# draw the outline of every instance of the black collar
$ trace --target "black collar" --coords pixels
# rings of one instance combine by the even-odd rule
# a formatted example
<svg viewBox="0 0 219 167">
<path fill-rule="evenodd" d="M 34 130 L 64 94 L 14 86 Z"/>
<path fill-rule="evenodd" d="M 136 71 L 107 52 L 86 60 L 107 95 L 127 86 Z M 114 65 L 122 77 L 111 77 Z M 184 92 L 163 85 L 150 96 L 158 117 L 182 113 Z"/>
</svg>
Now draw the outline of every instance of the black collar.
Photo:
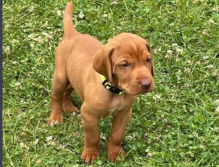
<svg viewBox="0 0 219 167">
<path fill-rule="evenodd" d="M 102 81 L 102 85 L 108 90 L 112 93 L 120 95 L 123 95 L 124 93 L 124 91 L 116 87 L 113 87 L 110 83 L 106 78 L 105 76 L 101 75 L 100 76 Z"/>
</svg>

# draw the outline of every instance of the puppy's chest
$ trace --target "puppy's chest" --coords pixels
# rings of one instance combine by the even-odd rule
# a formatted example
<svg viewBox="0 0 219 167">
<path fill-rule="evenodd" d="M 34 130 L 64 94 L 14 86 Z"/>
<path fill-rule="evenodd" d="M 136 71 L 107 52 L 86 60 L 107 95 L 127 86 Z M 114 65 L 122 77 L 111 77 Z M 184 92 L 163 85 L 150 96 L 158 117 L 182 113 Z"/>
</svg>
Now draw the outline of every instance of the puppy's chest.
<svg viewBox="0 0 219 167">
<path fill-rule="evenodd" d="M 121 111 L 125 109 L 125 106 L 121 104 L 122 105 L 114 106 L 113 108 L 109 108 L 108 110 L 109 114 L 115 114 L 119 112 L 120 111 Z"/>
<path fill-rule="evenodd" d="M 108 114 L 116 115 L 117 113 L 121 111 L 128 110 L 130 109 L 133 103 L 134 102 L 130 101 L 130 99 L 119 97 L 115 97 L 117 98 L 112 99 L 112 101 L 110 102 L 107 110 Z"/>
<path fill-rule="evenodd" d="M 100 113 L 101 112 L 103 117 L 110 115 L 112 115 L 114 116 L 121 112 L 124 114 L 124 113 L 128 112 L 131 108 L 133 104 L 136 99 L 136 96 L 130 96 L 126 95 L 122 96 L 116 95 L 118 96 L 115 96 L 105 99 L 105 101 L 102 101 L 101 109 Z"/>
</svg>

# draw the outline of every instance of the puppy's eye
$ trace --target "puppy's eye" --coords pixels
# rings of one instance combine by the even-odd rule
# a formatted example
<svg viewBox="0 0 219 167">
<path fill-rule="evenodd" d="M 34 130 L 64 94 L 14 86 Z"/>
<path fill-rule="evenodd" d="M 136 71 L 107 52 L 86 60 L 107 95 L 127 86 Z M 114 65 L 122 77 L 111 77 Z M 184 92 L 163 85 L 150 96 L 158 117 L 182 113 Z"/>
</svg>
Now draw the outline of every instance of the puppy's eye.
<svg viewBox="0 0 219 167">
<path fill-rule="evenodd" d="M 129 64 L 126 62 L 124 62 L 120 64 L 120 67 L 125 68 L 129 67 Z"/>
<path fill-rule="evenodd" d="M 146 63 L 151 63 L 151 58 L 147 58 Z"/>
</svg>

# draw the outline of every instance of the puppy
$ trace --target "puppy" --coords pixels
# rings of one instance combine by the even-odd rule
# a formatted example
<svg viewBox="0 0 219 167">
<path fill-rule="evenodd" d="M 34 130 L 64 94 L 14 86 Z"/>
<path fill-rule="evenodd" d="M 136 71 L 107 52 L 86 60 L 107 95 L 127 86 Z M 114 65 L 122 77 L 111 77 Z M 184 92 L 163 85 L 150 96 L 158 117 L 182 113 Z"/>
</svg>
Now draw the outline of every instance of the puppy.
<svg viewBox="0 0 219 167">
<path fill-rule="evenodd" d="M 136 99 L 136 95 L 153 91 L 155 87 L 153 76 L 152 52 L 149 43 L 136 35 L 129 33 L 122 33 L 114 37 L 105 45 L 104 45 L 92 36 L 83 34 L 76 31 L 72 22 L 72 3 L 68 3 L 65 10 L 63 22 L 64 32 L 64 38 L 57 47 L 55 59 L 55 69 L 52 86 L 51 105 L 51 114 L 49 120 L 50 125 L 63 122 L 63 111 L 74 112 L 78 112 L 78 109 L 71 103 L 71 93 L 74 89 L 83 102 L 81 109 L 82 122 L 84 134 L 84 148 L 81 157 L 86 163 L 90 163 L 100 155 L 99 146 L 100 136 L 98 132 L 98 120 L 109 115 L 113 116 L 112 126 L 108 141 L 107 151 L 108 159 L 113 162 L 117 161 L 119 155 L 126 152 L 121 150 L 121 145 L 124 135 L 125 129 L 131 118 L 132 112 L 132 106 Z"/>
</svg>

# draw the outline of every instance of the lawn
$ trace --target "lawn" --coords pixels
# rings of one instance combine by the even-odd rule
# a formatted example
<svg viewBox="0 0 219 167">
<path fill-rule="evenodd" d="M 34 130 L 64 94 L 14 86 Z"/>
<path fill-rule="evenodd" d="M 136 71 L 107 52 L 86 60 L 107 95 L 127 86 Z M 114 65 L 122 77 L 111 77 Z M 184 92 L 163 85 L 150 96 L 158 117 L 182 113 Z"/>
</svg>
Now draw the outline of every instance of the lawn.
<svg viewBox="0 0 219 167">
<path fill-rule="evenodd" d="M 107 0 L 74 0 L 74 21 L 78 31 L 90 34 L 98 38 L 101 42 L 106 43 L 108 39 L 122 32 L 130 32 L 136 34 L 149 41 L 153 49 L 156 90 L 148 94 L 139 96 L 133 108 L 133 117 L 126 130 L 126 134 L 122 146 L 128 154 L 115 164 L 106 160 L 106 146 L 112 118 L 101 119 L 99 124 L 101 135 L 101 156 L 91 166 L 119 166 L 123 167 L 136 166 L 149 167 L 166 166 L 183 167 L 188 166 L 219 167 L 219 32 L 219 0 L 213 0 Z M 3 0 L 3 124 L 3 167 L 27 167 L 31 166 L 50 167 L 71 167 L 86 166 L 80 159 L 80 155 L 83 148 L 83 135 L 80 115 L 64 114 L 65 119 L 63 124 L 50 127 L 47 123 L 50 113 L 50 104 L 51 84 L 54 67 L 54 58 L 55 48 L 62 38 L 63 34 L 62 27 L 62 13 L 67 0 L 49 0 L 45 1 L 33 0 Z M 74 104 L 79 107 L 82 103 L 74 93 Z"/>
</svg>

